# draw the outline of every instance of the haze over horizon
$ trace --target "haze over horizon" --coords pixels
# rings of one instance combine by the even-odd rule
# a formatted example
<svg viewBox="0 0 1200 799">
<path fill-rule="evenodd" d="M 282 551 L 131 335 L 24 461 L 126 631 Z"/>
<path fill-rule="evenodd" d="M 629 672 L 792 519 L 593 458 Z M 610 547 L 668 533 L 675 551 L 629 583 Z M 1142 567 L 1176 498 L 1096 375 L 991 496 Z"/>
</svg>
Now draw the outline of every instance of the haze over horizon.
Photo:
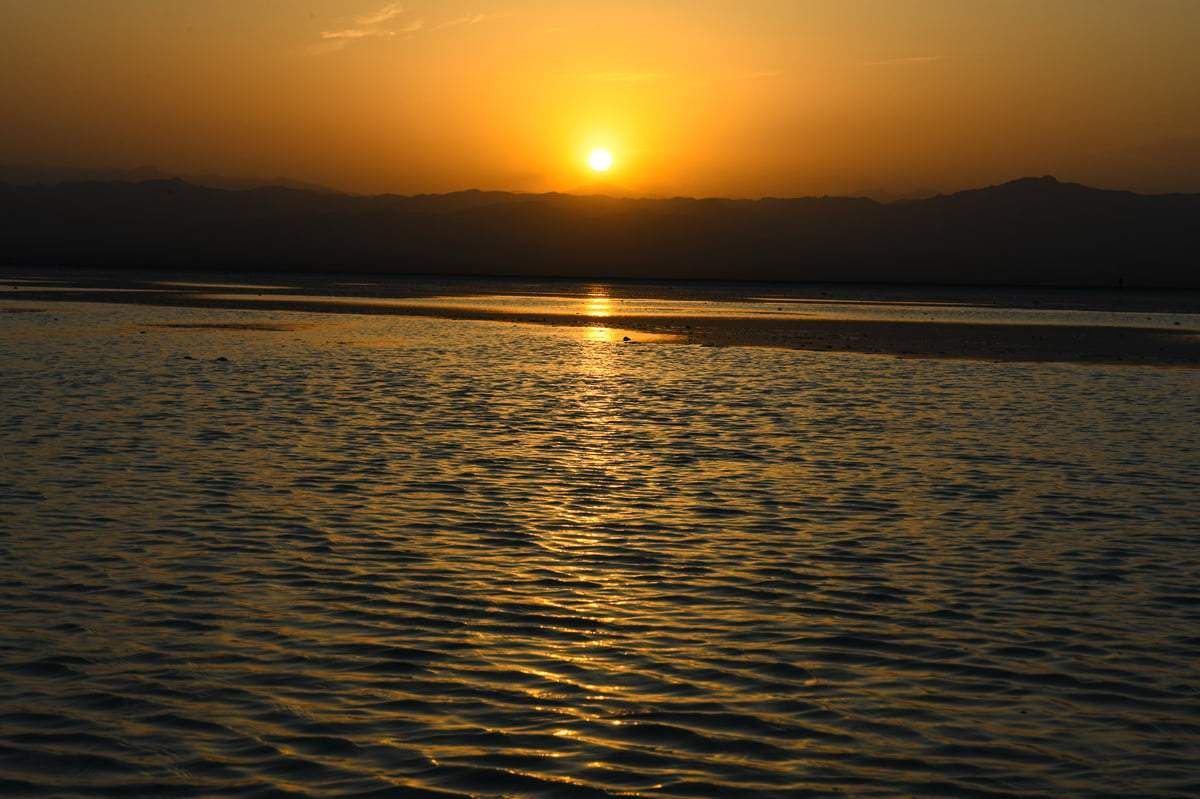
<svg viewBox="0 0 1200 799">
<path fill-rule="evenodd" d="M 0 8 L 0 103 L 7 113 L 0 140 L 4 163 L 95 168 L 157 167 L 171 174 L 283 177 L 363 194 L 443 193 L 461 190 L 567 191 L 601 181 L 651 195 L 758 197 L 887 192 L 900 196 L 928 186 L 948 193 L 1043 173 L 1086 185 L 1151 193 L 1200 191 L 1200 52 L 1192 43 L 1200 24 L 1200 4 L 1186 0 L 985 0 L 967 5 L 946 0 L 851 0 L 833 5 L 802 0 L 608 2 L 580 7 L 548 0 L 481 0 L 465 2 L 338 0 L 185 3 L 114 0 L 105 4 L 12 2 Z M 599 147 L 612 152 L 613 168 L 599 176 L 588 167 L 588 154 Z"/>
</svg>

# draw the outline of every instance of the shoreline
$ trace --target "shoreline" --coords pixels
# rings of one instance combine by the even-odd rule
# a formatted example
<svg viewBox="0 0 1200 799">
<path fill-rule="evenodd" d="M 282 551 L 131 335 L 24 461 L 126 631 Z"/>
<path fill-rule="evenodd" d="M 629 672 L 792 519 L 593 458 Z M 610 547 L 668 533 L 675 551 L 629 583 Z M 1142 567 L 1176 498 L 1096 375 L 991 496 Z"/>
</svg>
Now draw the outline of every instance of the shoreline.
<svg viewBox="0 0 1200 799">
<path fill-rule="evenodd" d="M 395 315 L 562 326 L 617 328 L 651 334 L 662 340 L 706 346 L 744 346 L 950 360 L 1124 365 L 1200 368 L 1200 332 L 1185 328 L 1142 327 L 824 318 L 707 316 L 701 313 L 669 316 L 612 313 L 601 317 L 578 313 L 513 311 L 420 304 L 421 297 L 438 296 L 446 281 L 404 284 L 352 284 L 326 277 L 275 275 L 271 285 L 254 285 L 253 280 L 261 276 L 213 274 L 203 276 L 212 282 L 185 282 L 195 276 L 149 279 L 146 274 L 82 273 L 76 270 L 27 269 L 18 277 L 8 269 L 0 299 L 32 304 L 62 302 L 109 303 L 218 309 Z M 272 297 L 271 290 L 288 290 L 287 297 Z M 680 287 L 679 294 L 697 293 L 696 287 Z M 9 308 L 5 311 L 30 311 L 34 308 Z M 395 299 L 405 299 L 409 304 L 395 304 Z M 352 297 L 347 289 L 361 291 Z"/>
</svg>

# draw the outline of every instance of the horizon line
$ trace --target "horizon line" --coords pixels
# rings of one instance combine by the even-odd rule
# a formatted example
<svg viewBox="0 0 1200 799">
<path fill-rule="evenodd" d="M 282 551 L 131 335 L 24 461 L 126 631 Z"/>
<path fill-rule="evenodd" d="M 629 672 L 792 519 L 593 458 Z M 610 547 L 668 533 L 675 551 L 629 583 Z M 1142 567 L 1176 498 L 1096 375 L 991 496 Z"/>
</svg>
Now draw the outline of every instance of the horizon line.
<svg viewBox="0 0 1200 799">
<path fill-rule="evenodd" d="M 272 178 L 228 175 L 213 172 L 187 175 L 167 171 L 149 164 L 132 167 L 82 167 L 39 164 L 0 163 L 0 184 L 16 186 L 57 185 L 92 182 L 140 183 L 175 180 L 198 187 L 224 191 L 244 191 L 265 188 L 284 188 L 289 190 L 320 192 L 353 197 L 430 197 L 469 193 L 524 195 L 532 197 L 554 195 L 577 197 L 603 197 L 628 200 L 710 200 L 745 201 L 801 199 L 870 199 L 881 204 L 911 202 L 1030 181 L 1051 181 L 1057 184 L 1079 186 L 1098 191 L 1120 192 L 1144 196 L 1158 196 L 1200 194 L 1200 187 L 1189 191 L 1151 191 L 1095 185 L 1071 180 L 1061 180 L 1053 175 L 1025 175 L 998 182 L 945 190 L 926 187 L 906 191 L 877 187 L 872 189 L 839 193 L 737 195 L 701 194 L 672 194 L 632 189 L 618 185 L 601 184 L 563 189 L 541 190 L 469 187 L 442 191 L 392 191 L 361 192 L 279 175 Z M 82 173 L 77 177 L 28 178 L 12 181 L 5 172 Z M 155 177 L 134 178 L 119 174 L 155 172 Z M 117 176 L 103 176 L 103 173 L 117 173 Z M 92 178 L 86 173 L 99 173 Z"/>
</svg>

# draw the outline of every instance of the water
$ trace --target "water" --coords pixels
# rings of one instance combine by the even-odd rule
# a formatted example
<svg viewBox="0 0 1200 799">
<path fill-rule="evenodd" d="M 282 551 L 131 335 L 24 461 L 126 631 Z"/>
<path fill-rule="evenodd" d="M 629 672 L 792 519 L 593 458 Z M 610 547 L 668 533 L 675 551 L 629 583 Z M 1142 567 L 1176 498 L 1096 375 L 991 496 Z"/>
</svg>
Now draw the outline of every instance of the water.
<svg viewBox="0 0 1200 799">
<path fill-rule="evenodd" d="M 305 301 L 314 304 L 392 306 L 399 308 L 427 308 L 506 313 L 514 316 L 546 314 L 572 314 L 600 319 L 615 316 L 670 318 L 734 318 L 772 321 L 809 318 L 884 321 L 926 321 L 970 323 L 1034 324 L 1166 328 L 1177 327 L 1200 332 L 1200 315 L 1193 311 L 1151 312 L 1122 309 L 1043 309 L 982 304 L 967 297 L 987 296 L 985 291 L 963 291 L 964 302 L 917 302 L 910 300 L 818 300 L 773 296 L 717 301 L 688 298 L 614 298 L 607 292 L 594 291 L 590 294 L 436 296 L 394 298 L 333 296 L 323 297 L 282 292 L 253 295 L 245 293 L 196 293 L 197 298 L 264 305 Z M 55 291 L 51 288 L 39 287 L 39 291 Z"/>
<path fill-rule="evenodd" d="M 1006 796 L 1179 797 L 1200 793 L 1200 586 L 1200 370 L 908 360 L 856 355 L 624 342 L 605 330 L 406 318 L 48 302 L 0 318 L 0 609 L 0 792 L 7 796 L 797 797 Z"/>
</svg>

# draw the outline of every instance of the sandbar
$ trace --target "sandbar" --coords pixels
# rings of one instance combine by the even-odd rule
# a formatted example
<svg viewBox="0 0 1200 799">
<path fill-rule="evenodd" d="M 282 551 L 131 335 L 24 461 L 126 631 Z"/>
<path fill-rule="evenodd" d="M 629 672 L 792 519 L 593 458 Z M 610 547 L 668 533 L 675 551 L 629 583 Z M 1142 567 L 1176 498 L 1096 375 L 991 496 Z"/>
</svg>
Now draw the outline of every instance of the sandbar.
<svg viewBox="0 0 1200 799">
<path fill-rule="evenodd" d="M 610 313 L 600 318 L 566 310 L 533 313 L 420 302 L 421 296 L 434 296 L 440 284 L 388 283 L 386 279 L 354 284 L 305 275 L 293 281 L 278 278 L 269 286 L 215 280 L 191 285 L 179 280 L 168 282 L 142 274 L 120 275 L 38 269 L 3 278 L 0 299 L 38 305 L 62 301 L 118 303 L 239 310 L 302 311 L 324 313 L 386 314 L 639 331 L 647 340 L 719 347 L 768 347 L 810 351 L 855 353 L 906 358 L 961 359 L 998 362 L 1054 362 L 1200 368 L 1200 333 L 1191 328 L 1049 324 L 974 323 L 813 317 L 731 316 L 697 314 L 664 316 Z M 286 296 L 273 295 L 268 289 L 286 290 Z M 222 294 L 213 293 L 214 286 L 222 286 Z"/>
</svg>

